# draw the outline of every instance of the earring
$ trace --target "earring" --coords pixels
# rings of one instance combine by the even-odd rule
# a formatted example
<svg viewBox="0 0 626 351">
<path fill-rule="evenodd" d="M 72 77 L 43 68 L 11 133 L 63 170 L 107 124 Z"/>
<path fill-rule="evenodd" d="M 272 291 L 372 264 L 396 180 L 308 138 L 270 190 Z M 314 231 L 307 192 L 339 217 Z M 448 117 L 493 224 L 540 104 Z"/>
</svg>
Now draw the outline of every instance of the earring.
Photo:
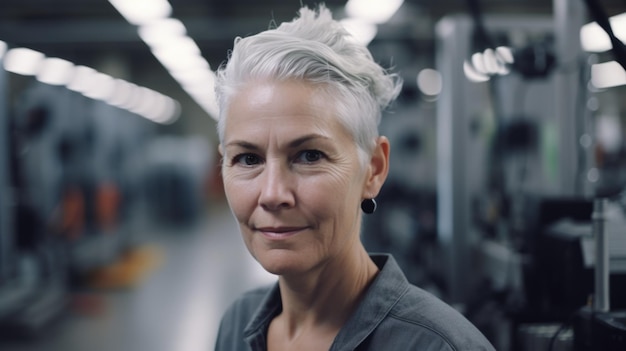
<svg viewBox="0 0 626 351">
<path fill-rule="evenodd" d="M 374 213 L 377 207 L 377 204 L 375 200 L 373 199 L 364 199 L 361 203 L 361 208 L 365 214 L 370 214 Z"/>
</svg>

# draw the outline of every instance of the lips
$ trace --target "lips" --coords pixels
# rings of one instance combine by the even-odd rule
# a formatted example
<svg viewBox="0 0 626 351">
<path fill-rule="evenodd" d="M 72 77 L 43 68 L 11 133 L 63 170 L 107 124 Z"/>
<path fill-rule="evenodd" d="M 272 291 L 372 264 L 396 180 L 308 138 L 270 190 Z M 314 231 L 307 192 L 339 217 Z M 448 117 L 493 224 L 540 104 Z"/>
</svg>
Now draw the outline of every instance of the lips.
<svg viewBox="0 0 626 351">
<path fill-rule="evenodd" d="M 270 239 L 278 240 L 287 238 L 295 235 L 303 231 L 309 227 L 291 226 L 281 226 L 279 227 L 260 227 L 254 228 L 259 232 L 266 237 Z"/>
</svg>

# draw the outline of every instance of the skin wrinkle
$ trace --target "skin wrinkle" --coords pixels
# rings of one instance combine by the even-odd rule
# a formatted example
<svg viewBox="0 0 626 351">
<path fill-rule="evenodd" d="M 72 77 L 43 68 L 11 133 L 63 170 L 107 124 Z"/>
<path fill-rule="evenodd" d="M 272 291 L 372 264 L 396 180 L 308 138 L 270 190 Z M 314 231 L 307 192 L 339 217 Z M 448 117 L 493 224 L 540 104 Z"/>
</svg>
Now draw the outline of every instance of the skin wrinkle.
<svg viewBox="0 0 626 351">
<path fill-rule="evenodd" d="M 284 311 L 271 322 L 269 335 L 274 340 L 289 343 L 304 343 L 303 338 L 310 342 L 312 337 L 327 342 L 332 340 L 357 304 L 362 294 L 377 272 L 377 268 L 369 258 L 360 240 L 361 219 L 360 202 L 364 197 L 377 194 L 388 170 L 388 140 L 379 137 L 380 143 L 365 168 L 359 158 L 358 148 L 350 132 L 345 129 L 328 106 L 328 98 L 324 99 L 315 85 L 292 81 L 256 81 L 248 84 L 234 96 L 226 119 L 224 139 L 220 152 L 224 155 L 223 178 L 228 202 L 240 226 L 244 241 L 251 254 L 267 271 L 278 275 Z M 299 348 L 292 344 L 287 348 Z"/>
<path fill-rule="evenodd" d="M 294 184 L 293 177 L 304 177 L 305 181 L 298 182 L 293 190 L 293 194 L 301 194 L 311 190 L 301 187 L 320 188 L 319 182 L 330 184 L 338 191 L 331 191 L 326 194 L 335 196 L 326 200 L 330 203 L 344 203 L 349 200 L 335 195 L 341 194 L 340 189 L 346 189 L 352 186 L 352 171 L 354 167 L 354 160 L 348 156 L 356 149 L 353 143 L 345 141 L 342 145 L 350 150 L 342 150 L 321 147 L 322 151 L 326 152 L 330 162 L 322 162 L 310 171 L 308 165 L 289 165 L 290 160 L 281 156 L 290 153 L 282 147 L 280 139 L 285 134 L 270 128 L 266 138 L 258 143 L 253 143 L 257 149 L 272 151 L 261 166 L 246 170 L 240 173 L 225 171 L 225 182 L 244 187 L 246 181 L 267 169 L 269 173 L 265 176 L 276 181 L 280 178 L 280 185 L 267 184 L 264 188 L 279 189 Z M 280 126 L 284 126 L 284 116 L 275 114 L 278 111 L 269 111 L 265 108 L 272 108 L 272 87 L 265 85 L 258 86 L 255 82 L 255 94 L 241 94 L 241 100 L 245 99 L 249 105 L 255 107 L 255 126 L 237 129 L 237 140 L 256 140 L 272 121 L 281 120 Z M 307 133 L 311 132 L 330 138 L 329 131 L 337 130 L 338 125 L 328 126 L 328 119 L 316 118 L 310 127 L 304 129 Z M 344 246 L 337 243 L 340 237 L 331 237 L 330 239 L 324 238 L 324 242 L 330 240 L 327 244 L 321 244 L 322 255 L 328 255 L 326 248 Z M 232 150 L 232 141 L 227 137 L 225 141 L 225 157 L 228 161 L 236 150 Z M 315 100 L 311 100 L 312 114 L 327 114 L 328 112 L 319 107 Z M 250 229 L 255 227 L 255 216 L 250 216 L 249 222 L 241 223 Z M 333 222 L 331 232 L 340 232 L 339 224 Z M 300 121 L 306 116 L 294 115 L 295 121 Z M 236 111 L 238 105 L 234 100 L 232 110 Z M 314 217 L 309 213 L 305 209 L 304 217 Z M 302 87 L 301 83 L 292 83 L 297 87 Z M 359 215 L 355 205 L 354 216 Z M 356 232 L 354 228 L 346 228 L 351 232 Z M 250 203 L 249 206 L 256 207 L 257 203 Z M 279 175 L 269 174 L 271 172 L 280 172 Z M 256 252 L 252 251 L 253 256 L 258 259 Z M 255 211 L 250 207 L 247 211 Z M 313 227 L 316 231 L 321 228 Z M 276 245 L 290 245 L 281 243 Z M 233 166 L 227 165 L 226 169 Z M 299 201 L 296 197 L 295 202 Z"/>
</svg>

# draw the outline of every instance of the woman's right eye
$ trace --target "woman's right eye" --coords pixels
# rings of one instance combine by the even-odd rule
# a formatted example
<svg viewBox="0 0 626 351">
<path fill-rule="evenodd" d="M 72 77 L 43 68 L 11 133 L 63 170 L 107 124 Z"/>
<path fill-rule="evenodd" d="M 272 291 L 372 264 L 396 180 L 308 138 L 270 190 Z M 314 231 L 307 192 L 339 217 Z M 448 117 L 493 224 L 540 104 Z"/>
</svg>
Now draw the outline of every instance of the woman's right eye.
<svg viewBox="0 0 626 351">
<path fill-rule="evenodd" d="M 261 163 L 261 161 L 260 157 L 254 154 L 246 153 L 242 154 L 240 154 L 234 157 L 233 160 L 233 165 L 235 164 L 239 164 L 245 166 L 252 166 Z"/>
</svg>

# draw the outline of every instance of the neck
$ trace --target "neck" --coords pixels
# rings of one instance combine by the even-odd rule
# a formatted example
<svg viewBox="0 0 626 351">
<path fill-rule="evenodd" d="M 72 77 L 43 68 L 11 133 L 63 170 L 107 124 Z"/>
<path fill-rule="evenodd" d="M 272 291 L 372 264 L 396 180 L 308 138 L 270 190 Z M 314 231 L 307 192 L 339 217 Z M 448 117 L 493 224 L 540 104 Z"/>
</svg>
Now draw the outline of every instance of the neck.
<svg viewBox="0 0 626 351">
<path fill-rule="evenodd" d="M 350 253 L 334 260 L 330 260 L 311 272 L 296 277 L 292 276 L 280 276 L 279 283 L 283 308 L 282 317 L 291 331 L 295 333 L 303 327 L 332 326 L 339 328 L 345 323 L 354 310 L 369 285 L 379 270 L 359 242 Z"/>
</svg>

